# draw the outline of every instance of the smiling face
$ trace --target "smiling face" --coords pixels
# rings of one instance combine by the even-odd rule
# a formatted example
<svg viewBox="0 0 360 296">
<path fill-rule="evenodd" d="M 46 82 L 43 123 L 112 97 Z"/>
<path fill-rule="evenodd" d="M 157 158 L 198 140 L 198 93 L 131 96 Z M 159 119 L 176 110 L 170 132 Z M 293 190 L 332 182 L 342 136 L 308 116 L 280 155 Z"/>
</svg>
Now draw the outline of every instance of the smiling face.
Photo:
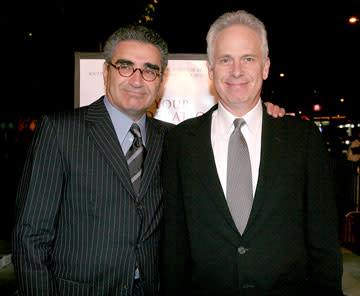
<svg viewBox="0 0 360 296">
<path fill-rule="evenodd" d="M 159 93 L 162 80 L 160 76 L 153 81 L 145 81 L 142 77 L 140 71 L 136 71 L 132 76 L 128 77 L 121 76 L 116 68 L 109 66 L 105 61 L 103 68 L 103 74 L 106 94 L 111 104 L 134 121 L 138 121 L 141 117 L 152 104 Z M 138 68 L 142 69 L 150 67 L 162 71 L 161 66 L 161 52 L 152 44 L 134 40 L 120 41 L 114 51 L 111 62 L 115 65 L 122 63 L 132 65 L 134 69 Z"/>
<path fill-rule="evenodd" d="M 214 81 L 214 86 L 224 107 L 233 114 L 240 117 L 244 115 L 256 105 L 260 98 L 263 80 L 267 79 L 270 65 L 270 61 L 268 57 L 264 63 L 260 38 L 254 30 L 244 25 L 232 25 L 220 32 L 216 37 L 214 43 L 214 52 L 212 65 L 208 64 L 209 78 Z"/>
</svg>

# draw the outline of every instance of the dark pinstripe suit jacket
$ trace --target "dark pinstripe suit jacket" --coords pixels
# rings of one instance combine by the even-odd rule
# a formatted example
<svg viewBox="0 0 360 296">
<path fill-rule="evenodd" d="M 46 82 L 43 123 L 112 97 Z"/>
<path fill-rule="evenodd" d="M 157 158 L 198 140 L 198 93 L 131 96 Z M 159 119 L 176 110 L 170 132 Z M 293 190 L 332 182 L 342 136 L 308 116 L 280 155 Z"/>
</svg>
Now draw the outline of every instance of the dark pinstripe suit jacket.
<svg viewBox="0 0 360 296">
<path fill-rule="evenodd" d="M 159 222 L 162 214 L 160 175 L 160 160 L 164 136 L 171 125 L 152 118 L 147 118 L 147 155 L 144 166 L 144 175 L 138 203 L 131 184 L 127 164 L 102 98 L 89 106 L 72 111 L 43 117 L 40 123 L 28 155 L 18 193 L 17 202 L 17 220 L 13 234 L 13 259 L 21 293 L 28 295 L 132 295 L 134 272 L 138 261 L 141 277 L 141 283 L 147 296 L 157 294 L 159 286 L 158 263 Z"/>
</svg>

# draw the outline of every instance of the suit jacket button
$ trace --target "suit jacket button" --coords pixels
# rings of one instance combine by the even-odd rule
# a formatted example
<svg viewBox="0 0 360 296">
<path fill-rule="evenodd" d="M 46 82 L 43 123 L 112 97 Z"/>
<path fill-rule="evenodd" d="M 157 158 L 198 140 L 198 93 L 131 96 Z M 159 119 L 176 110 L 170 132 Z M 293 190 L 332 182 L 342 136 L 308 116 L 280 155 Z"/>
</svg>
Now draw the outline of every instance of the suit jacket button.
<svg viewBox="0 0 360 296">
<path fill-rule="evenodd" d="M 238 248 L 238 253 L 241 255 L 243 255 L 249 250 L 242 246 Z"/>
</svg>

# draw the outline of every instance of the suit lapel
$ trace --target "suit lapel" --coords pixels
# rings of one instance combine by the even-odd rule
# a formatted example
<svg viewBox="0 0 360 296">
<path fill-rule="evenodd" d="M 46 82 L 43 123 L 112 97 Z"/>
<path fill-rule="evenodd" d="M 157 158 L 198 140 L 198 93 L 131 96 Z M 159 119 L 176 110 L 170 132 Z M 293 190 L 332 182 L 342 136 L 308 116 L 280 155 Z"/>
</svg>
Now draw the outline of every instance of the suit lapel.
<svg viewBox="0 0 360 296">
<path fill-rule="evenodd" d="M 106 159 L 125 187 L 131 195 L 135 195 L 129 176 L 128 166 L 119 142 L 116 133 L 109 115 L 104 104 L 103 97 L 89 106 L 87 117 L 86 119 L 88 123 L 89 136 L 93 139 L 97 147 L 104 157 Z"/>
<path fill-rule="evenodd" d="M 231 216 L 220 181 L 218 177 L 217 171 L 211 143 L 211 126 L 212 114 L 215 109 L 217 109 L 217 104 L 215 106 L 204 115 L 203 114 L 202 120 L 197 128 L 190 132 L 191 138 L 189 138 L 189 147 L 188 151 L 193 155 L 189 155 L 189 159 L 197 160 L 198 164 L 193 167 L 198 176 L 200 181 L 203 185 L 204 189 L 208 192 L 207 196 L 214 204 L 216 208 L 233 230 L 237 232 L 237 229 Z"/>
<path fill-rule="evenodd" d="M 286 145 L 282 139 L 281 132 L 282 120 L 271 118 L 264 109 L 263 115 L 261 147 L 261 154 L 259 174 L 253 205 L 249 220 L 245 233 L 256 223 L 256 218 L 263 209 L 264 211 L 264 203 L 273 202 L 270 200 L 272 189 L 272 184 L 274 184 L 274 178 L 280 174 L 278 172 L 281 168 L 282 158 Z"/>
<path fill-rule="evenodd" d="M 259 173 L 259 177 L 255 194 L 253 206 L 244 235 L 250 234 L 252 226 L 256 223 L 256 218 L 263 209 L 266 203 L 271 203 L 271 196 L 272 184 L 274 184 L 274 176 L 278 176 L 281 169 L 282 158 L 287 149 L 285 141 L 282 136 L 282 120 L 270 117 L 264 109 L 263 113 L 261 155 Z M 198 163 L 194 168 L 204 188 L 208 193 L 207 195 L 214 204 L 216 208 L 234 231 L 240 235 L 231 216 L 218 176 L 211 143 L 211 126 L 212 112 L 218 107 L 216 105 L 204 115 L 197 128 L 190 132 L 189 145 L 189 151 L 191 159 L 197 159 Z"/>
<path fill-rule="evenodd" d="M 144 169 L 140 191 L 140 198 L 142 198 L 147 190 L 150 184 L 153 175 L 156 171 L 157 165 L 159 163 L 162 152 L 163 140 L 165 132 L 164 129 L 159 126 L 158 122 L 152 118 L 147 117 L 146 124 L 146 128 L 147 134 L 146 139 L 146 148 L 147 152 L 144 164 Z"/>
</svg>

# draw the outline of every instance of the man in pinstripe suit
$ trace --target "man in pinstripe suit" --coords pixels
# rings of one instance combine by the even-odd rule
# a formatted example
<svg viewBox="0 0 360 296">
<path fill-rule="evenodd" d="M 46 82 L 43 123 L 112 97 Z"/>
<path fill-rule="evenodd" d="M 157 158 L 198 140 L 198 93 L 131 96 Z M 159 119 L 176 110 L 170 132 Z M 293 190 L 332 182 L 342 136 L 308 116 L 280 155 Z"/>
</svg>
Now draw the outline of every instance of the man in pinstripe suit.
<svg viewBox="0 0 360 296">
<path fill-rule="evenodd" d="M 162 209 L 159 165 L 164 135 L 172 125 L 146 116 L 146 111 L 158 95 L 162 81 L 162 75 L 167 65 L 167 45 L 156 33 L 143 27 L 128 27 L 120 29 L 109 38 L 104 49 L 105 61 L 103 69 L 106 95 L 89 106 L 72 111 L 43 117 L 40 122 L 26 162 L 17 198 L 17 220 L 13 235 L 13 259 L 21 295 L 157 295 L 159 287 L 158 260 L 159 225 Z M 138 124 L 147 153 L 144 163 L 141 185 L 138 195 L 133 189 L 125 156 L 133 137 L 129 130 L 133 122 Z"/>
<path fill-rule="evenodd" d="M 167 45 L 156 33 L 141 26 L 120 29 L 109 38 L 104 49 L 105 61 L 103 69 L 106 95 L 90 105 L 76 110 L 42 117 L 27 158 L 17 198 L 17 220 L 13 234 L 13 259 L 21 295 L 135 295 L 157 295 L 159 290 L 158 258 L 159 224 L 162 213 L 160 177 L 160 160 L 164 136 L 172 125 L 146 116 L 146 111 L 158 95 L 167 63 Z M 128 130 L 133 123 L 138 123 L 147 153 L 143 167 L 142 179 L 139 193 L 135 192 L 130 180 L 129 171 L 125 156 L 130 147 L 133 137 Z M 279 107 L 269 104 L 270 113 L 279 114 Z"/>
</svg>

